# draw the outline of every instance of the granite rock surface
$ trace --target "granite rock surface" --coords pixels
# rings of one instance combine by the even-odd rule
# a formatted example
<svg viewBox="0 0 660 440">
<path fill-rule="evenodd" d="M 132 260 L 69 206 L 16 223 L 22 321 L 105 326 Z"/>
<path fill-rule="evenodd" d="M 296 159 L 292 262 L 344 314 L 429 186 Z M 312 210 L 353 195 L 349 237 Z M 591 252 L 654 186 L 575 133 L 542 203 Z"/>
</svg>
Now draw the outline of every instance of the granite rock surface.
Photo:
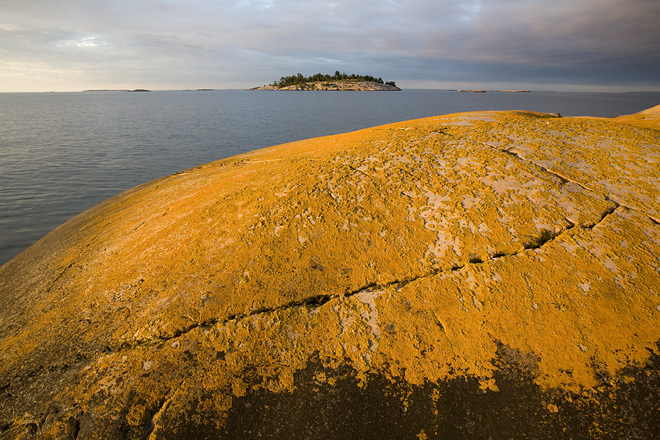
<svg viewBox="0 0 660 440">
<path fill-rule="evenodd" d="M 532 112 L 479 112 L 438 116 L 272 147 L 190 169 L 127 191 L 74 218 L 0 268 L 0 439 L 371 438 L 550 438 L 648 439 L 657 434 L 660 422 L 660 107 L 639 114 L 612 119 L 563 118 Z"/>
</svg>

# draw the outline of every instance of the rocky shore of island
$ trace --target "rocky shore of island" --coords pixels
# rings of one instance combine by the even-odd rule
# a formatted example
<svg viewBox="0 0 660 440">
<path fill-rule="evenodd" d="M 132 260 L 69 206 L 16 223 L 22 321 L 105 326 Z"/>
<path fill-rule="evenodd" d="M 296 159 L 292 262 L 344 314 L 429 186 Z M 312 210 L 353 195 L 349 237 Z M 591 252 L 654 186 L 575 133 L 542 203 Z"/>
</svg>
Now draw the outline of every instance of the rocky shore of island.
<svg viewBox="0 0 660 440">
<path fill-rule="evenodd" d="M 324 91 L 401 91 L 394 81 L 389 81 L 385 82 L 382 78 L 369 75 L 346 74 L 345 72 L 336 71 L 333 75 L 318 73 L 313 75 L 307 76 L 299 74 L 283 77 L 279 80 L 267 85 L 252 88 L 247 90 L 301 90 Z"/>
<path fill-rule="evenodd" d="M 399 87 L 388 84 L 382 84 L 377 82 L 365 81 L 360 81 L 340 80 L 327 82 L 325 81 L 309 82 L 301 84 L 297 84 L 281 87 L 274 85 L 266 85 L 249 89 L 250 90 L 294 90 L 303 91 L 307 90 L 316 91 L 401 91 Z"/>
</svg>

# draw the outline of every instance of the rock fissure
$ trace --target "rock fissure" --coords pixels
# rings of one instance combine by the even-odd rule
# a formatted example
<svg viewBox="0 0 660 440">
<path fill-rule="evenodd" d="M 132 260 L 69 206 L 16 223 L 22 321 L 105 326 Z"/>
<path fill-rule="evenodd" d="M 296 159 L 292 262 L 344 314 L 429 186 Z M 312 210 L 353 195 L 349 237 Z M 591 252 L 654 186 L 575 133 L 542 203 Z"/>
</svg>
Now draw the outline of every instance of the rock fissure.
<svg viewBox="0 0 660 440">
<path fill-rule="evenodd" d="M 584 190 L 593 193 L 597 192 L 589 188 L 580 182 L 571 179 L 554 171 L 552 171 L 546 167 L 537 163 L 533 161 L 528 160 L 522 157 L 517 153 L 511 150 L 514 147 L 504 148 L 498 148 L 488 144 L 484 144 L 497 151 L 499 151 L 514 157 L 522 162 L 527 164 L 532 165 L 546 173 L 551 175 L 560 180 L 563 186 L 568 183 L 572 183 L 578 186 Z"/>
<path fill-rule="evenodd" d="M 498 148 L 492 145 L 485 143 L 486 146 L 514 157 L 523 162 L 532 165 L 553 176 L 560 180 L 563 185 L 569 183 L 575 184 L 584 190 L 591 193 L 598 194 L 602 194 L 597 191 L 589 187 L 582 183 L 567 177 L 561 174 L 551 170 L 544 166 L 524 158 L 510 149 L 514 147 L 504 148 Z M 611 195 L 605 194 L 604 196 L 605 200 L 614 204 L 615 208 L 622 207 L 646 215 L 654 224 L 660 224 L 660 221 L 654 218 L 647 213 L 642 211 L 641 210 L 612 199 Z"/>
<path fill-rule="evenodd" d="M 619 208 L 629 208 L 607 198 L 614 204 L 604 211 L 597 222 L 592 225 L 578 225 L 565 218 L 568 226 L 556 232 L 551 230 L 541 230 L 539 235 L 513 252 L 502 252 L 496 253 L 486 258 L 472 258 L 467 263 L 446 268 L 434 269 L 422 274 L 380 284 L 373 282 L 352 291 L 334 295 L 319 295 L 291 302 L 275 307 L 264 307 L 252 310 L 248 312 L 231 314 L 224 319 L 212 318 L 193 323 L 166 336 L 156 336 L 143 340 L 125 342 L 107 347 L 102 351 L 106 354 L 115 353 L 140 347 L 157 346 L 185 335 L 197 329 L 209 328 L 215 325 L 224 325 L 235 320 L 240 320 L 260 315 L 266 315 L 300 307 L 306 307 L 310 309 L 322 306 L 333 300 L 352 297 L 361 293 L 390 289 L 400 289 L 411 283 L 425 280 L 446 273 L 452 273 L 460 271 L 470 266 L 481 265 L 507 257 L 514 257 L 527 251 L 540 249 L 580 226 L 581 230 L 592 230 L 604 222 Z M 38 370 L 48 369 L 50 372 L 55 366 L 46 367 L 42 365 Z M 83 361 L 89 361 L 89 358 L 82 358 L 78 362 L 74 361 L 73 366 Z M 61 272 L 60 276 L 73 265 L 72 263 Z M 64 365 L 64 370 L 69 368 L 73 365 Z"/>
<path fill-rule="evenodd" d="M 158 424 L 158 420 L 161 415 L 166 409 L 169 403 L 177 396 L 178 392 L 174 391 L 165 397 L 162 402 L 146 424 L 145 423 L 146 430 L 144 437 L 148 440 L 152 438 Z"/>
<path fill-rule="evenodd" d="M 80 421 L 76 419 L 73 419 L 73 424 L 72 435 L 74 439 L 74 440 L 78 440 L 80 432 Z"/>
<path fill-rule="evenodd" d="M 111 352 L 116 352 L 141 346 L 149 346 L 158 345 L 180 337 L 197 329 L 209 327 L 216 325 L 224 325 L 232 321 L 246 319 L 254 316 L 275 313 L 294 308 L 305 307 L 310 309 L 320 307 L 333 300 L 343 298 L 348 298 L 362 293 L 388 289 L 392 288 L 399 289 L 411 283 L 431 278 L 444 273 L 453 273 L 475 265 L 480 265 L 503 258 L 516 256 L 530 250 L 538 250 L 573 230 L 577 225 L 569 221 L 569 226 L 557 232 L 546 230 L 542 230 L 539 236 L 524 245 L 517 251 L 506 253 L 497 253 L 485 259 L 475 258 L 471 259 L 465 264 L 453 266 L 447 269 L 439 268 L 420 275 L 391 281 L 383 284 L 379 284 L 374 282 L 355 290 L 336 295 L 320 295 L 295 301 L 276 307 L 267 307 L 255 309 L 246 313 L 231 314 L 224 319 L 214 318 L 195 323 L 178 330 L 167 336 L 158 336 L 141 341 L 126 342 L 115 347 Z M 580 225 L 581 230 L 592 230 L 602 223 L 621 206 L 610 207 L 603 213 L 599 221 L 592 225 Z"/>
<path fill-rule="evenodd" d="M 48 288 L 47 292 L 50 292 L 64 275 L 67 271 L 69 271 L 72 266 L 73 268 L 74 262 L 70 262 L 67 266 L 63 268 L 60 272 L 53 280 L 50 284 L 49 288 Z"/>
<path fill-rule="evenodd" d="M 147 346 L 158 345 L 182 336 L 199 328 L 210 327 L 216 325 L 223 325 L 235 320 L 239 320 L 251 317 L 257 315 L 262 315 L 299 307 L 303 307 L 314 308 L 323 305 L 333 299 L 343 296 L 351 296 L 356 293 L 346 294 L 348 295 L 320 295 L 296 301 L 290 302 L 280 306 L 267 308 L 267 307 L 255 309 L 246 313 L 229 314 L 225 319 L 215 318 L 211 318 L 203 321 L 194 323 L 181 329 L 174 331 L 171 335 L 163 336 L 156 336 L 149 339 L 139 341 L 125 342 L 111 348 L 111 352 L 117 352 L 142 346 Z"/>
</svg>

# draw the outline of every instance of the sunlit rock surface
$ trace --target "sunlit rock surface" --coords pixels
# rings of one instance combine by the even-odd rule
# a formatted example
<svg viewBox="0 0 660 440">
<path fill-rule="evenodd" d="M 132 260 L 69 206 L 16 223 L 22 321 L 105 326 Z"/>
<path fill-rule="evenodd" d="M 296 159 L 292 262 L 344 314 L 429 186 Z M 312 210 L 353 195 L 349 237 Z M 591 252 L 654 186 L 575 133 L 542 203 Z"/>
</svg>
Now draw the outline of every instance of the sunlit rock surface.
<svg viewBox="0 0 660 440">
<path fill-rule="evenodd" d="M 649 439 L 660 428 L 660 119 L 658 106 L 644 113 L 615 119 L 563 118 L 528 112 L 488 112 L 447 115 L 281 145 L 194 168 L 129 190 L 73 219 L 0 268 L 0 438 L 158 439 L 247 438 L 549 438 Z"/>
</svg>

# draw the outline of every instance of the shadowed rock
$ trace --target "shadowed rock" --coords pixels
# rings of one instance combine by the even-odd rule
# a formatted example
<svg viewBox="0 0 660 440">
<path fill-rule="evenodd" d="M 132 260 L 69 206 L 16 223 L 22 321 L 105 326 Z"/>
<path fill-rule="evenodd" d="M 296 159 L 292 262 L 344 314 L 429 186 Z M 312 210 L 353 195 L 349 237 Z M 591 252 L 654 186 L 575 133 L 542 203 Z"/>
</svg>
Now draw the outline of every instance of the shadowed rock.
<svg viewBox="0 0 660 440">
<path fill-rule="evenodd" d="M 657 109 L 616 119 L 562 118 L 531 112 L 482 112 L 441 116 L 286 144 L 197 167 L 129 190 L 74 218 L 0 268 L 0 438 L 443 438 L 652 438 L 660 423 L 660 358 L 660 148 Z"/>
</svg>

